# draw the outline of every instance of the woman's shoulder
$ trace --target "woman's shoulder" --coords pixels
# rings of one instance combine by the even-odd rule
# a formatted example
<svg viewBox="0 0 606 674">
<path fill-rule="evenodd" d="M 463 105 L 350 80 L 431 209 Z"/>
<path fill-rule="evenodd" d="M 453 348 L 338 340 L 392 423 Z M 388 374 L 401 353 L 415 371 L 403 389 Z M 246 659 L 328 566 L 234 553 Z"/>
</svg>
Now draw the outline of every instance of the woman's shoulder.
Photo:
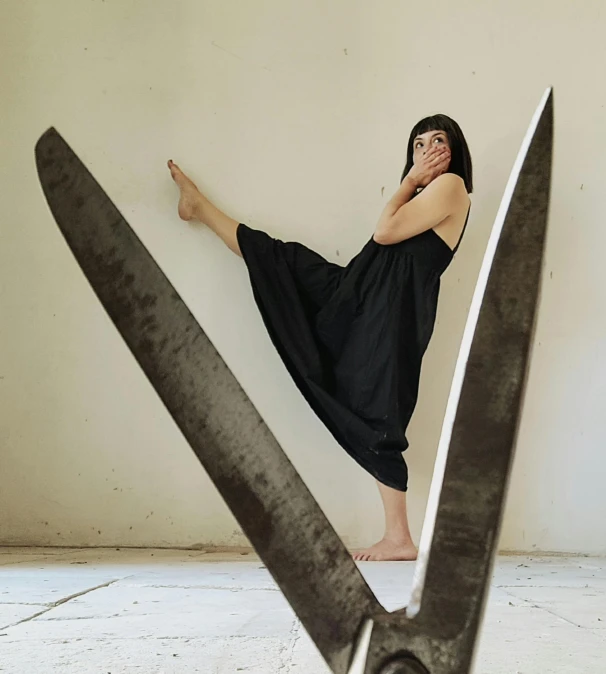
<svg viewBox="0 0 606 674">
<path fill-rule="evenodd" d="M 459 175 L 452 173 L 446 173 L 436 178 L 425 190 L 432 199 L 438 199 L 446 208 L 450 215 L 453 216 L 469 210 L 471 203 L 470 195 L 468 194 L 464 180 Z"/>
<path fill-rule="evenodd" d="M 430 191 L 436 194 L 450 196 L 454 198 L 460 198 L 464 196 L 469 201 L 469 196 L 463 178 L 454 173 L 444 173 L 433 180 L 425 189 L 426 192 Z"/>
</svg>

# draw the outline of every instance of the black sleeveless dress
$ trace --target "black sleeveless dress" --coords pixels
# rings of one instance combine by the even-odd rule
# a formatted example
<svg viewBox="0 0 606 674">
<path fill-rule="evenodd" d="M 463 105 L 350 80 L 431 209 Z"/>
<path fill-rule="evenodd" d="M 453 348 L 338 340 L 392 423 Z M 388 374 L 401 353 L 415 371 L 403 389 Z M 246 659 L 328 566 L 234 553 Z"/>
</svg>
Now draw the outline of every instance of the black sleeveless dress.
<svg viewBox="0 0 606 674">
<path fill-rule="evenodd" d="M 408 471 L 402 453 L 409 446 L 405 433 L 417 401 L 422 358 L 434 329 L 441 276 L 452 260 L 460 242 L 453 251 L 433 229 L 395 245 L 381 245 L 371 239 L 346 267 L 329 262 L 302 244 L 278 240 L 240 223 L 237 232 L 238 243 L 249 272 L 254 296 L 271 339 L 295 383 L 316 414 L 348 454 L 381 483 L 401 491 L 407 491 Z"/>
</svg>

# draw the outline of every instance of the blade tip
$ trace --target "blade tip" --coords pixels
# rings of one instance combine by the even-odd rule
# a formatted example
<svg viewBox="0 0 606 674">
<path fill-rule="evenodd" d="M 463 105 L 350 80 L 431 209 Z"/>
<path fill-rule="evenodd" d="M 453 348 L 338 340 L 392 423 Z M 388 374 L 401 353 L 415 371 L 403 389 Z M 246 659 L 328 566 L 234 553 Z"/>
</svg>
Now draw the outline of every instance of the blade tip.
<svg viewBox="0 0 606 674">
<path fill-rule="evenodd" d="M 60 135 L 54 126 L 51 126 L 39 137 L 35 145 L 35 153 L 38 158 L 44 149 L 47 144 L 61 137 Z"/>
</svg>

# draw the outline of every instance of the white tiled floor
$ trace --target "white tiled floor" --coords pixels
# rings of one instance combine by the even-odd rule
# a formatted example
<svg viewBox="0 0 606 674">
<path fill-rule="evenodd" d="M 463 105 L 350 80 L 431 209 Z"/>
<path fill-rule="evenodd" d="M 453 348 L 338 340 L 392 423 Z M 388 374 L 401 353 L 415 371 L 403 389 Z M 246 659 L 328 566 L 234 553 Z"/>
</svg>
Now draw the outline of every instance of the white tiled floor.
<svg viewBox="0 0 606 674">
<path fill-rule="evenodd" d="M 0 548 L 0 672 L 19 674 L 119 674 L 126 673 L 165 674 L 231 674 L 241 671 L 250 674 L 328 674 L 325 665 L 262 564 L 254 555 L 206 554 L 196 551 L 138 550 L 52 550 Z M 606 674 L 606 559 L 549 557 L 545 558 L 502 557 L 498 562 L 482 637 L 477 671 L 481 674 Z M 366 563 L 359 566 L 379 598 L 390 609 L 406 605 L 414 565 L 403 563 Z"/>
</svg>

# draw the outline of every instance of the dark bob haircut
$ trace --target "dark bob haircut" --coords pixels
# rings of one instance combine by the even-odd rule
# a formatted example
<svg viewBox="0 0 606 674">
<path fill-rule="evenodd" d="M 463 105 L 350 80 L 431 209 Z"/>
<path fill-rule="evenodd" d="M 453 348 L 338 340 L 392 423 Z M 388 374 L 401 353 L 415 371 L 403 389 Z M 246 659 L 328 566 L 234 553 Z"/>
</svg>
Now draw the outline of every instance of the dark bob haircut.
<svg viewBox="0 0 606 674">
<path fill-rule="evenodd" d="M 463 179 L 468 193 L 473 193 L 473 173 L 471 156 L 466 140 L 460 127 L 456 121 L 445 115 L 437 114 L 423 119 L 415 125 L 411 132 L 407 149 L 407 162 L 401 178 L 403 180 L 413 166 L 414 141 L 416 137 L 430 131 L 444 131 L 448 136 L 451 152 L 451 161 L 448 172 L 456 174 Z"/>
</svg>

